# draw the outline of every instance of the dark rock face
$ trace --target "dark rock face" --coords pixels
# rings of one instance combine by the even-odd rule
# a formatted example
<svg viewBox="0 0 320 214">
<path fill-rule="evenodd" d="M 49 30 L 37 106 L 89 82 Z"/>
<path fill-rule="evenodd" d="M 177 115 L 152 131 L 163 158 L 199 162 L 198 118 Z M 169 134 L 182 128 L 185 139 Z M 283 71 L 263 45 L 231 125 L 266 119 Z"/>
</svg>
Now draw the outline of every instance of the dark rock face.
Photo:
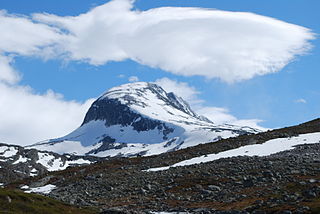
<svg viewBox="0 0 320 214">
<path fill-rule="evenodd" d="M 149 105 L 144 102 L 148 102 L 148 97 L 143 101 L 138 102 L 135 96 L 144 97 L 147 91 L 149 91 L 156 95 L 157 99 L 164 101 L 166 105 L 177 109 L 191 116 L 203 121 L 210 122 L 206 117 L 200 116 L 193 112 L 188 103 L 181 98 L 177 97 L 173 92 L 167 93 L 159 86 L 155 84 L 148 83 L 146 87 L 142 87 L 138 89 L 135 89 L 135 94 L 133 95 L 128 94 L 119 92 L 119 98 L 125 100 L 126 104 L 122 104 L 118 99 L 108 98 L 108 93 L 117 93 L 117 91 L 112 91 L 108 92 L 93 103 L 86 115 L 84 120 L 82 124 L 83 125 L 93 120 L 102 120 L 106 121 L 106 126 L 117 125 L 127 126 L 130 125 L 134 127 L 134 130 L 140 131 L 144 131 L 153 129 L 157 127 L 159 130 L 163 129 L 168 131 L 168 127 L 165 127 L 165 124 L 159 121 L 155 120 L 151 120 L 151 118 L 146 118 L 142 116 L 138 113 L 134 112 L 129 107 L 134 104 L 135 105 L 141 106 L 144 108 Z"/>
<path fill-rule="evenodd" d="M 88 111 L 81 126 L 93 120 L 105 120 L 106 122 L 106 126 L 109 126 L 119 124 L 126 126 L 130 124 L 133 121 L 140 117 L 138 114 L 131 112 L 128 106 L 121 104 L 121 102 L 115 99 L 101 99 L 103 100 L 97 99 L 92 105 Z"/>
<path fill-rule="evenodd" d="M 102 151 L 105 151 L 113 149 L 119 149 L 129 146 L 125 143 L 119 143 L 115 144 L 113 140 L 113 142 L 105 141 L 107 142 L 102 142 L 102 144 L 99 148 L 92 150 L 88 153 L 85 155 L 89 155 L 96 154 Z"/>
<path fill-rule="evenodd" d="M 86 115 L 83 123 L 81 126 L 93 120 L 101 120 L 105 121 L 106 128 L 113 125 L 132 126 L 134 130 L 139 131 L 146 131 L 156 129 L 163 133 L 163 139 L 165 140 L 167 139 L 167 135 L 174 131 L 173 129 L 169 127 L 164 123 L 160 121 L 151 119 L 144 117 L 139 114 L 134 112 L 126 105 L 122 104 L 119 100 L 115 99 L 108 99 L 99 99 L 94 102 L 88 111 Z"/>
</svg>

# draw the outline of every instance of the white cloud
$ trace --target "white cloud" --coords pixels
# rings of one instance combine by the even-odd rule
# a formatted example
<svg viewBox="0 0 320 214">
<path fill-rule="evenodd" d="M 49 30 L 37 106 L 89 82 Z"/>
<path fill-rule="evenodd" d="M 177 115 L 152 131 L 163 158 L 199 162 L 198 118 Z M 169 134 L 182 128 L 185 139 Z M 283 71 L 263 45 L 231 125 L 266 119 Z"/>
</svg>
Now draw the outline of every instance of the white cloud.
<svg viewBox="0 0 320 214">
<path fill-rule="evenodd" d="M 241 126 L 247 126 L 258 129 L 263 130 L 267 130 L 257 124 L 263 121 L 262 120 L 256 119 L 250 119 L 242 120 L 238 119 L 230 113 L 228 109 L 219 107 L 209 106 L 205 105 L 205 101 L 198 97 L 201 93 L 193 87 L 188 84 L 189 83 L 176 81 L 165 77 L 157 80 L 154 82 L 159 85 L 168 92 L 172 92 L 186 100 L 197 113 L 197 114 L 205 116 L 213 122 L 217 124 L 224 124 L 226 123 Z"/>
<path fill-rule="evenodd" d="M 225 123 L 234 125 L 243 126 L 247 126 L 253 128 L 254 128 L 261 130 L 267 130 L 267 129 L 257 124 L 264 121 L 257 119 L 239 119 L 232 115 L 230 113 L 228 109 L 216 107 L 205 107 L 205 106 L 197 110 L 197 113 L 206 117 L 212 121 L 217 124 L 225 124 Z"/>
<path fill-rule="evenodd" d="M 301 98 L 294 101 L 294 102 L 298 103 L 302 103 L 303 104 L 307 103 L 307 101 L 305 99 Z"/>
<path fill-rule="evenodd" d="M 1 30 L 0 39 L 0 53 L 12 53 L 26 56 L 31 55 L 39 54 L 41 51 L 41 55 L 49 54 L 49 49 L 53 47 L 58 41 L 64 37 L 60 32 L 58 28 L 51 27 L 45 24 L 37 23 L 25 16 L 20 16 L 9 14 L 2 10 L 0 10 L 0 32 Z"/>
<path fill-rule="evenodd" d="M 0 116 L 1 120 L 0 127 L 0 141 L 10 143 L 22 145 L 32 144 L 45 139 L 54 138 L 65 135 L 80 125 L 86 112 L 93 101 L 94 100 L 89 100 L 84 103 L 63 100 L 62 96 L 51 91 L 49 91 L 45 94 L 35 94 L 30 87 L 14 86 L 10 86 L 0 83 L 0 104 Z"/>
<path fill-rule="evenodd" d="M 50 90 L 45 94 L 35 94 L 29 86 L 18 86 L 21 75 L 13 68 L 14 56 L 27 56 L 40 57 L 46 59 L 60 54 L 56 45 L 63 40 L 64 36 L 59 29 L 49 26 L 45 24 L 37 23 L 25 16 L 12 15 L 4 11 L 0 11 L 0 112 L 1 123 L 0 124 L 0 141 L 5 142 L 23 145 L 34 143 L 38 141 L 63 135 L 80 125 L 86 111 L 92 101 L 90 100 L 84 103 L 63 100 L 62 95 L 59 95 Z"/>
<path fill-rule="evenodd" d="M 136 76 L 130 76 L 128 79 L 129 82 L 135 82 L 139 81 L 139 78 Z"/>
<path fill-rule="evenodd" d="M 227 109 L 219 107 L 203 107 L 199 109 L 198 109 L 197 113 L 201 115 L 205 116 L 213 122 L 218 124 L 229 123 L 232 121 L 236 121 L 238 119 L 232 115 L 231 115 Z"/>
<path fill-rule="evenodd" d="M 56 44 L 64 37 L 57 28 L 54 28 L 44 24 L 34 22 L 27 17 L 8 14 L 6 11 L 0 10 L 0 82 L 5 82 L 11 84 L 19 83 L 20 77 L 19 73 L 12 68 L 12 63 L 15 55 L 28 56 L 35 56 L 44 58 L 53 57 L 55 54 L 60 55 Z"/>
<path fill-rule="evenodd" d="M 100 65 L 110 61 L 119 61 L 127 59 L 131 59 L 148 66 L 160 68 L 178 75 L 190 76 L 199 75 L 211 78 L 219 78 L 228 82 L 232 82 L 249 79 L 255 76 L 276 72 L 280 70 L 297 56 L 303 54 L 310 49 L 309 40 L 314 39 L 314 35 L 309 29 L 272 18 L 245 12 L 232 12 L 210 9 L 170 7 L 157 8 L 145 11 L 133 10 L 133 0 L 113 0 L 78 16 L 61 17 L 50 14 L 35 14 L 32 18 L 42 23 L 47 23 L 70 33 L 64 39 L 60 41 L 61 49 L 68 54 L 69 60 L 84 60 L 95 65 Z"/>
<path fill-rule="evenodd" d="M 306 53 L 310 48 L 309 40 L 314 39 L 314 34 L 306 28 L 267 17 L 250 13 L 225 11 L 196 8 L 164 7 L 143 11 L 133 10 L 134 0 L 114 0 L 95 8 L 86 13 L 75 16 L 60 17 L 53 14 L 35 14 L 31 17 L 8 14 L 6 11 L 0 10 L 0 81 L 5 81 L 12 84 L 19 80 L 19 75 L 9 66 L 13 56 L 17 55 L 41 57 L 45 59 L 59 57 L 65 60 L 82 60 L 94 65 L 101 65 L 111 61 L 119 61 L 130 59 L 152 67 L 156 67 L 175 74 L 187 76 L 199 75 L 209 78 L 219 78 L 228 82 L 233 82 L 248 79 L 258 75 L 262 75 L 279 71 L 296 56 Z"/>
<path fill-rule="evenodd" d="M 158 79 L 154 82 L 157 84 L 161 86 L 165 91 L 169 92 L 173 92 L 177 95 L 181 97 L 189 103 L 189 104 L 194 105 L 205 102 L 197 97 L 200 92 L 193 87 L 188 84 L 189 83 L 184 82 L 180 82 L 164 77 L 165 78 Z"/>
<path fill-rule="evenodd" d="M 15 71 L 11 65 L 12 61 L 12 58 L 7 56 L 1 56 L 0 54 L 0 82 L 5 82 L 11 84 L 17 83 L 20 79 L 20 75 Z"/>
<path fill-rule="evenodd" d="M 262 131 L 266 131 L 270 129 L 269 128 L 265 128 L 259 125 L 258 124 L 262 122 L 263 122 L 263 120 L 255 119 L 249 119 L 245 120 L 239 120 L 231 121 L 231 125 L 232 124 L 240 126 L 247 126 L 249 127 L 258 129 Z"/>
</svg>

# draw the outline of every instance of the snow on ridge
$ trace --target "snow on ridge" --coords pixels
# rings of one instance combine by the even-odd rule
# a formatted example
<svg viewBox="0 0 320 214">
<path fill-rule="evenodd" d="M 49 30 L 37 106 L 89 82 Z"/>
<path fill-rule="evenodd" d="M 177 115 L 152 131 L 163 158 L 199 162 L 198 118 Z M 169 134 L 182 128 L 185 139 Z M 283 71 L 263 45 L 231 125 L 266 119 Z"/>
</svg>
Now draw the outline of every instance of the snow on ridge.
<svg viewBox="0 0 320 214">
<path fill-rule="evenodd" d="M 195 164 L 204 163 L 216 160 L 223 158 L 235 157 L 240 156 L 268 156 L 277 153 L 285 151 L 294 149 L 298 145 L 307 144 L 311 144 L 320 143 L 320 132 L 315 133 L 303 134 L 296 137 L 285 138 L 281 138 L 273 139 L 261 144 L 248 145 L 240 147 L 235 149 L 229 150 L 215 154 L 204 155 L 199 157 L 197 157 L 179 162 L 170 166 L 154 168 L 149 169 L 144 171 L 152 172 L 157 171 L 167 170 L 170 168 L 182 166 L 186 166 Z"/>
<path fill-rule="evenodd" d="M 37 162 L 35 163 L 38 163 L 42 165 L 49 171 L 56 171 L 63 170 L 70 166 L 75 165 L 90 164 L 91 162 L 92 161 L 82 159 L 82 158 L 76 160 L 68 161 L 70 160 L 64 161 L 61 158 L 61 157 L 56 158 L 54 155 L 44 152 L 38 152 L 38 156 L 39 158 Z"/>
<path fill-rule="evenodd" d="M 119 155 L 120 154 L 128 157 L 131 156 L 136 155 L 139 153 L 146 153 L 142 156 L 150 156 L 160 154 L 175 149 L 176 145 L 176 141 L 177 143 L 179 141 L 179 137 L 175 137 L 175 138 L 169 140 L 161 143 L 155 144 L 135 144 L 131 143 L 127 144 L 127 147 L 124 147 L 120 149 L 112 149 L 100 152 L 96 154 L 91 154 L 98 157 L 103 157 L 110 156 L 110 157 Z"/>
<path fill-rule="evenodd" d="M 3 153 L 10 147 L 6 146 L 1 146 L 0 149 L 0 153 Z"/>
<path fill-rule="evenodd" d="M 130 83 L 114 87 L 109 90 L 103 95 L 98 100 L 109 99 L 115 99 L 119 100 L 122 104 L 130 106 L 131 110 L 148 118 L 163 121 L 170 123 L 174 125 L 181 125 L 181 122 L 178 122 L 179 120 L 184 121 L 198 123 L 207 125 L 211 126 L 212 124 L 207 121 L 203 121 L 191 114 L 186 113 L 182 110 L 167 104 L 164 100 L 172 101 L 167 93 L 159 86 L 153 83 L 141 82 L 134 83 Z M 175 102 L 179 102 L 183 106 L 186 108 L 186 102 L 182 98 L 178 97 Z M 136 103 L 129 103 L 130 101 L 126 99 L 128 96 L 133 97 Z M 159 98 L 158 95 L 160 95 L 163 99 Z M 175 120 L 172 119 L 173 115 L 174 115 Z M 155 93 L 152 89 L 156 89 Z M 143 103 L 144 105 L 140 105 Z M 189 112 L 189 110 L 186 111 Z"/>
<path fill-rule="evenodd" d="M 50 144 L 51 143 L 45 144 L 28 146 L 29 148 L 33 148 L 38 150 L 41 151 L 49 151 L 54 152 L 58 154 L 63 154 L 80 155 L 84 155 L 92 150 L 99 148 L 102 145 L 99 143 L 92 146 L 83 146 L 80 141 L 66 140 L 62 142 L 64 143 L 60 143 Z"/>
<path fill-rule="evenodd" d="M 14 156 L 18 153 L 18 149 L 16 147 L 12 146 L 1 146 L 0 149 L 0 156 L 5 157 L 3 158 L 8 158 Z"/>
<path fill-rule="evenodd" d="M 159 133 L 157 129 L 146 131 L 140 131 L 140 132 L 133 130 L 133 127 L 129 126 L 114 125 L 109 127 L 105 127 L 105 122 L 101 120 L 99 121 L 90 121 L 66 136 L 56 140 L 62 140 L 64 143 L 45 144 L 32 146 L 32 147 L 42 151 L 50 151 L 62 154 L 67 153 L 77 155 L 84 155 L 88 154 L 95 156 L 102 157 L 122 155 L 123 156 L 130 156 L 139 153 L 145 153 L 145 156 L 158 154 L 169 151 L 175 148 L 183 149 L 190 146 L 194 146 L 201 142 L 202 143 L 206 143 L 215 141 L 218 139 L 223 138 L 234 137 L 236 134 L 231 130 L 224 130 L 217 132 L 213 132 L 210 127 L 200 127 L 187 131 L 180 127 L 176 127 L 174 132 L 167 135 L 168 139 L 161 142 L 156 142 L 155 140 L 159 139 Z M 104 152 L 94 153 L 89 152 L 99 148 L 103 144 L 98 142 L 103 139 L 104 135 L 116 139 L 115 143 L 127 143 L 126 147 L 114 149 L 110 149 Z M 171 141 L 173 142 L 170 147 L 164 145 Z M 93 145 L 89 145 L 91 141 Z"/>
</svg>

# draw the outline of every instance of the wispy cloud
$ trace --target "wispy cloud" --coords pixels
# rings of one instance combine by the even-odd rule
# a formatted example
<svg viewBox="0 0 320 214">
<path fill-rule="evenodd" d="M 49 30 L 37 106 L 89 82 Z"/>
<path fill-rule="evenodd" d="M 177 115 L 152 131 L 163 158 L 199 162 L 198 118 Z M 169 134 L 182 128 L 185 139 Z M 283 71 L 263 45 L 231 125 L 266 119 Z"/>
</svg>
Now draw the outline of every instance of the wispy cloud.
<svg viewBox="0 0 320 214">
<path fill-rule="evenodd" d="M 305 99 L 301 98 L 299 99 L 298 99 L 293 102 L 298 103 L 306 104 L 307 102 Z"/>
<path fill-rule="evenodd" d="M 135 82 L 139 81 L 139 78 L 136 76 L 130 76 L 128 79 L 129 82 Z"/>
</svg>

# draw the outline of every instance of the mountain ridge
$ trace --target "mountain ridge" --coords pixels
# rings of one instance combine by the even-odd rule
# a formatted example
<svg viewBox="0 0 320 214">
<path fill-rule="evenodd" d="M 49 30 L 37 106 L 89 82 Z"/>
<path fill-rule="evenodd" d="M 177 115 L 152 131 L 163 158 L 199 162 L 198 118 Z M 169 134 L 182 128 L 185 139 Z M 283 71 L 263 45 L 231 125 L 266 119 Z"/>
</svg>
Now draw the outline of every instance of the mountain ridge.
<svg viewBox="0 0 320 214">
<path fill-rule="evenodd" d="M 243 134 L 260 132 L 256 129 L 226 124 L 215 124 L 207 118 L 199 115 L 194 112 L 186 101 L 172 93 L 168 93 L 159 86 L 153 83 L 141 82 L 135 82 L 111 88 L 96 100 L 89 109 L 80 127 L 66 136 L 60 138 L 49 140 L 29 147 L 41 150 L 47 150 L 60 153 L 72 153 L 78 155 L 94 155 L 102 157 L 111 156 L 122 156 L 151 155 L 180 149 L 196 145 L 200 143 L 206 143 L 225 138 L 237 136 Z M 63 151 L 62 144 L 66 147 L 74 147 L 75 152 L 72 149 Z"/>
</svg>

